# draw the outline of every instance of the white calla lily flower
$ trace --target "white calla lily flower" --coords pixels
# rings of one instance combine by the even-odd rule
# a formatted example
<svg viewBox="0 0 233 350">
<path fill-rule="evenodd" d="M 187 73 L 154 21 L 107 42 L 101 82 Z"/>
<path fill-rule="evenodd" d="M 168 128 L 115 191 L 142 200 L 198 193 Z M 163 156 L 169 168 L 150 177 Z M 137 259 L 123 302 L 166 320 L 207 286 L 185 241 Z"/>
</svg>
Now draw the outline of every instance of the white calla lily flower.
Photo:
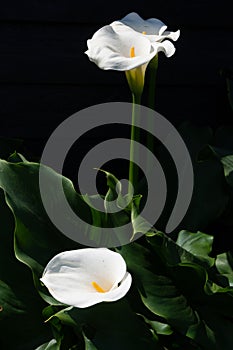
<svg viewBox="0 0 233 350">
<path fill-rule="evenodd" d="M 109 25 L 102 27 L 94 34 L 92 38 L 87 41 L 88 50 L 85 52 L 91 61 L 97 64 L 101 69 L 108 70 L 112 70 L 125 71 L 128 82 L 132 92 L 136 95 L 141 95 L 144 85 L 145 72 L 148 64 L 161 50 L 168 57 L 172 56 L 176 50 L 174 46 L 168 39 L 177 40 L 179 36 L 179 31 L 175 32 L 166 32 L 166 25 L 157 19 L 144 20 L 135 13 L 131 13 L 119 21 L 116 21 Z"/>
<path fill-rule="evenodd" d="M 48 289 L 51 295 L 58 301 L 62 303 L 80 308 L 88 307 L 101 302 L 108 302 L 115 301 L 125 296 L 131 285 L 132 281 L 132 277 L 126 270 L 126 264 L 121 255 L 106 248 L 86 248 L 82 249 L 62 252 L 50 260 L 44 271 L 41 281 Z"/>
</svg>

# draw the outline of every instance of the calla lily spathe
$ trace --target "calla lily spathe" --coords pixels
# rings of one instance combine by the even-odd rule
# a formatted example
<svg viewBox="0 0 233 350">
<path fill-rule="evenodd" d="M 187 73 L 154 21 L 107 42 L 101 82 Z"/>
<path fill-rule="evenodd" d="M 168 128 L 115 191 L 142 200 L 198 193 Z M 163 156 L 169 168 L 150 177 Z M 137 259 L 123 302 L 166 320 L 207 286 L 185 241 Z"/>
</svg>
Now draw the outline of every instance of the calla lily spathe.
<svg viewBox="0 0 233 350">
<path fill-rule="evenodd" d="M 120 254 L 105 248 L 85 248 L 77 250 L 63 252 L 57 255 L 49 262 L 44 271 L 41 281 L 48 289 L 51 295 L 58 301 L 65 304 L 80 308 L 88 307 L 101 302 L 108 302 L 115 301 L 125 296 L 131 285 L 132 281 L 132 277 L 126 270 L 126 263 Z"/>
<path fill-rule="evenodd" d="M 103 27 L 96 32 L 91 39 L 87 41 L 88 50 L 85 52 L 88 56 L 90 60 L 97 64 L 101 69 L 108 70 L 112 70 L 125 71 L 128 82 L 132 92 L 139 95 L 143 92 L 145 72 L 148 64 L 161 50 L 168 57 L 172 56 L 175 51 L 175 46 L 167 39 L 177 40 L 179 33 L 165 32 L 166 27 L 164 23 L 156 19 L 144 20 L 135 13 L 131 13 L 119 21 L 115 21 L 111 24 Z"/>
<path fill-rule="evenodd" d="M 151 48 L 151 43 L 146 37 L 141 35 L 127 27 L 122 28 L 118 33 L 113 26 L 107 25 L 98 30 L 93 36 L 92 38 L 87 41 L 88 50 L 85 52 L 88 56 L 90 60 L 97 64 L 101 69 L 108 70 L 112 69 L 113 70 L 125 71 L 133 69 L 150 61 L 155 56 L 157 52 Z M 132 48 L 134 48 L 133 52 L 132 54 Z"/>
</svg>

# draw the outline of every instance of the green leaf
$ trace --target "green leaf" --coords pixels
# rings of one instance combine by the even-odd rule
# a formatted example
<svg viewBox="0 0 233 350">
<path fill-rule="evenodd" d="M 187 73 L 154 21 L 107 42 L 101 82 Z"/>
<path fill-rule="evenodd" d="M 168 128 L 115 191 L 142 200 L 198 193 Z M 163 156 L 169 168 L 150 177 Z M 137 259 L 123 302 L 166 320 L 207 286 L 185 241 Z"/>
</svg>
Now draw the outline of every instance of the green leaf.
<svg viewBox="0 0 233 350">
<path fill-rule="evenodd" d="M 51 341 L 44 344 L 35 349 L 36 350 L 58 350 L 61 348 L 59 348 L 57 343 L 55 339 L 52 339 Z"/>
<path fill-rule="evenodd" d="M 188 231 L 182 231 L 179 233 L 177 242 L 173 241 L 170 237 L 161 232 L 157 231 L 153 236 L 147 237 L 147 241 L 151 244 L 155 251 L 163 262 L 165 266 L 174 266 L 180 263 L 192 263 L 200 265 L 206 268 L 212 267 L 214 261 L 210 258 L 208 254 L 212 247 L 213 236 L 206 235 L 201 233 L 197 233 L 197 238 L 200 237 L 206 241 L 206 249 L 200 246 L 200 241 L 196 240 L 195 237 L 196 233 L 192 233 Z M 198 246 L 200 247 L 198 251 Z"/>
<path fill-rule="evenodd" d="M 214 284 L 211 278 L 218 280 L 217 274 L 211 267 L 213 262 L 209 263 L 208 256 L 204 254 L 209 252 L 211 242 L 207 240 L 207 246 L 202 250 L 200 255 L 194 255 L 178 245 L 161 233 L 159 233 L 146 239 L 151 244 L 147 247 L 140 244 L 135 243 L 122 247 L 119 251 L 126 261 L 129 270 L 132 274 L 134 282 L 139 292 L 144 305 L 155 315 L 163 318 L 167 324 L 171 326 L 174 331 L 189 337 L 199 346 L 204 349 L 231 349 L 233 336 L 233 321 L 231 313 L 233 306 L 233 289 Z M 193 240 L 192 244 L 186 240 L 188 247 L 196 253 L 200 242 Z M 205 237 L 201 235 L 198 237 L 204 239 Z M 151 246 L 154 250 L 152 255 Z M 191 234 L 191 241 L 194 236 Z M 226 327 L 224 331 L 224 323 Z"/>
<path fill-rule="evenodd" d="M 226 178 L 227 181 L 232 188 L 233 188 L 233 154 L 229 155 L 228 155 L 221 158 L 221 161 L 224 167 L 224 171 Z"/>
<path fill-rule="evenodd" d="M 224 253 L 217 255 L 216 262 L 216 266 L 218 271 L 224 276 L 228 279 L 229 285 L 229 286 L 233 287 L 233 262 L 233 258 L 231 253 L 229 251 L 228 253 Z"/>
<path fill-rule="evenodd" d="M 143 302 L 148 309 L 157 315 L 166 319 L 170 325 L 175 325 L 176 329 L 183 331 L 185 333 L 189 326 L 196 323 L 196 317 L 190 306 L 188 304 L 186 299 L 177 288 L 170 277 L 165 275 L 163 271 L 155 273 L 156 268 L 154 269 L 152 264 L 149 250 L 136 243 L 133 243 L 129 245 L 122 247 L 119 251 L 126 261 L 128 268 L 132 273 L 140 293 Z"/>
<path fill-rule="evenodd" d="M 144 219 L 140 214 L 140 204 L 142 196 L 140 195 L 134 197 L 132 202 L 131 209 L 131 220 L 133 229 L 133 233 L 131 239 L 132 240 L 136 238 L 137 234 L 138 234 L 141 236 L 143 234 L 149 234 L 153 233 L 153 231 L 152 224 L 151 224 Z"/>
<path fill-rule="evenodd" d="M 85 350 L 98 350 L 94 345 L 91 340 L 86 337 L 84 333 L 83 334 L 85 342 Z"/>
<path fill-rule="evenodd" d="M 1 321 L 8 317 L 13 315 L 14 317 L 14 314 L 24 315 L 25 313 L 25 307 L 22 301 L 18 299 L 13 290 L 13 289 L 4 282 L 0 280 L 0 309 L 1 307 L 0 319 Z"/>
<path fill-rule="evenodd" d="M 136 235 L 140 236 L 146 233 L 151 230 L 152 225 L 147 222 L 140 214 L 140 204 L 142 196 L 141 195 L 137 195 L 132 198 L 127 194 L 125 195 L 122 194 L 122 184 L 115 176 L 108 172 L 101 170 L 106 175 L 107 179 L 107 184 L 109 188 L 106 195 L 104 199 L 104 207 L 106 212 L 106 216 L 105 220 L 112 224 L 117 230 L 117 236 L 123 238 L 119 240 L 119 246 L 124 244 L 134 239 Z M 130 223 L 130 228 L 124 229 L 123 225 L 127 224 Z M 119 232 L 119 227 L 122 229 Z M 110 213 L 115 212 L 114 215 Z"/>
<path fill-rule="evenodd" d="M 156 334 L 166 335 L 170 335 L 174 332 L 168 324 L 153 320 L 150 320 L 143 316 L 144 315 L 139 315 L 144 319 L 146 323 L 150 325 L 152 329 L 156 332 Z"/>
<path fill-rule="evenodd" d="M 7 203 L 13 212 L 15 220 L 15 252 L 18 259 L 31 268 L 33 272 L 34 282 L 42 297 L 49 303 L 57 303 L 48 293 L 47 288 L 43 287 L 39 280 L 47 263 L 53 256 L 62 251 L 80 248 L 79 244 L 71 240 L 61 233 L 51 222 L 44 209 L 40 194 L 38 182 L 39 164 L 26 162 L 27 163 L 10 163 L 0 160 L 0 168 L 1 174 L 0 181 L 0 185 L 6 193 Z M 84 201 L 76 194 L 70 181 L 64 178 L 64 190 L 72 203 L 74 210 L 81 210 L 84 215 L 88 218 L 89 213 L 88 208 Z M 45 171 L 47 176 L 48 194 L 51 200 L 51 205 L 59 205 L 59 193 L 56 192 L 56 180 L 60 176 L 50 169 L 45 167 Z M 81 233 L 77 228 L 77 233 Z M 63 219 L 68 221 L 68 218 Z"/>
<path fill-rule="evenodd" d="M 106 175 L 108 190 L 105 196 L 104 201 L 104 206 L 106 213 L 110 213 L 115 211 L 119 211 L 119 209 L 125 209 L 127 210 L 131 202 L 131 200 L 128 195 L 123 195 L 122 192 L 122 185 L 120 181 L 112 174 L 111 173 L 101 169 L 98 169 Z"/>
<path fill-rule="evenodd" d="M 44 324 L 42 313 L 45 304 L 39 296 L 34 287 L 32 276 L 29 269 L 15 258 L 14 253 L 14 220 L 11 211 L 6 205 L 3 192 L 0 189 L 0 213 L 1 217 L 0 226 L 0 311 L 0 325 L 1 329 L 0 338 L 0 347 L 5 349 L 14 350 L 30 350 L 35 347 L 51 338 L 51 331 L 49 326 Z"/>
<path fill-rule="evenodd" d="M 209 266 L 213 266 L 214 264 L 214 259 L 209 256 L 210 252 L 211 253 L 213 241 L 213 236 L 205 234 L 201 232 L 192 233 L 184 230 L 179 233 L 178 238 L 176 243 L 181 247 L 187 251 L 198 257 L 202 260 L 206 262 Z"/>
<path fill-rule="evenodd" d="M 46 320 L 45 322 L 51 325 L 53 332 L 54 337 L 57 343 L 58 349 L 70 350 L 70 349 L 74 350 L 83 349 L 84 342 L 83 339 L 82 331 L 81 327 L 76 327 L 76 324 L 69 315 L 68 312 L 64 312 L 64 306 L 59 307 L 50 305 L 43 310 L 43 315 Z M 72 309 L 72 306 L 65 309 L 67 311 Z"/>
</svg>

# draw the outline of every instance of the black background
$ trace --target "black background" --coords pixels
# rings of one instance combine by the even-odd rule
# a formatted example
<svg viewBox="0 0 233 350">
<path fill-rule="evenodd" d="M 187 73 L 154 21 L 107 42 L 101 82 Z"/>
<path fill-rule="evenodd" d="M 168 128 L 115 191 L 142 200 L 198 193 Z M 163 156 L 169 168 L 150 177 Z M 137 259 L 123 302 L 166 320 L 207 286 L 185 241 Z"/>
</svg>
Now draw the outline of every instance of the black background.
<svg viewBox="0 0 233 350">
<path fill-rule="evenodd" d="M 142 18 L 156 17 L 165 22 L 171 31 L 181 29 L 181 36 L 175 44 L 177 50 L 174 56 L 168 59 L 161 53 L 159 57 L 159 66 L 156 99 L 156 110 L 177 126 L 186 119 L 200 125 L 207 124 L 214 128 L 227 123 L 232 124 L 232 114 L 228 100 L 226 82 L 221 72 L 232 65 L 233 41 L 233 23 L 229 0 L 215 1 L 198 1 L 190 2 L 185 0 L 173 1 L 116 1 L 86 1 L 68 0 L 64 1 L 40 0 L 22 1 L 10 0 L 1 4 L 0 19 L 0 93 L 1 136 L 22 138 L 32 154 L 39 157 L 46 141 L 53 130 L 64 120 L 72 114 L 86 107 L 103 102 L 120 101 L 131 101 L 131 96 L 123 72 L 102 71 L 84 55 L 87 39 L 92 37 L 93 33 L 102 26 L 122 17 L 135 10 Z M 83 148 L 91 140 L 83 140 Z"/>
</svg>

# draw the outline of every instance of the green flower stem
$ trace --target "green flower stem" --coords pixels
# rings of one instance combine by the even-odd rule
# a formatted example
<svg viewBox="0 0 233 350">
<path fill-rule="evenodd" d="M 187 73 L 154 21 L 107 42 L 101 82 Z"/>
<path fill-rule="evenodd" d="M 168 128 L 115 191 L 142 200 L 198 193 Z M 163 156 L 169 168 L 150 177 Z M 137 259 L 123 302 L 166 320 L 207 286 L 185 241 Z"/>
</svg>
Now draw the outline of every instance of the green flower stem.
<svg viewBox="0 0 233 350">
<path fill-rule="evenodd" d="M 129 182 L 133 185 L 135 190 L 137 184 L 138 178 L 138 169 L 136 165 L 135 164 L 135 156 L 137 153 L 137 148 L 134 142 L 135 141 L 139 142 L 140 136 L 140 129 L 137 127 L 135 127 L 135 122 L 137 115 L 139 112 L 138 108 L 136 108 L 136 104 L 140 105 L 141 103 L 141 94 L 136 94 L 132 93 L 132 103 L 133 101 L 132 108 L 132 113 L 131 134 L 130 153 L 129 174 Z M 128 193 L 130 193 L 130 185 L 129 183 Z"/>
<path fill-rule="evenodd" d="M 155 101 L 156 83 L 158 64 L 158 53 L 152 60 L 148 66 L 149 80 L 148 102 L 148 106 L 150 109 L 155 110 Z M 154 143 L 153 136 L 149 133 L 147 133 L 146 141 L 146 145 L 149 150 L 153 153 L 154 151 Z M 149 112 L 149 114 L 147 119 L 148 127 L 149 130 L 153 130 L 154 128 L 153 114 Z M 145 170 L 149 171 L 150 169 L 150 155 L 148 151 L 147 156 L 147 166 L 146 164 L 147 169 Z"/>
</svg>

